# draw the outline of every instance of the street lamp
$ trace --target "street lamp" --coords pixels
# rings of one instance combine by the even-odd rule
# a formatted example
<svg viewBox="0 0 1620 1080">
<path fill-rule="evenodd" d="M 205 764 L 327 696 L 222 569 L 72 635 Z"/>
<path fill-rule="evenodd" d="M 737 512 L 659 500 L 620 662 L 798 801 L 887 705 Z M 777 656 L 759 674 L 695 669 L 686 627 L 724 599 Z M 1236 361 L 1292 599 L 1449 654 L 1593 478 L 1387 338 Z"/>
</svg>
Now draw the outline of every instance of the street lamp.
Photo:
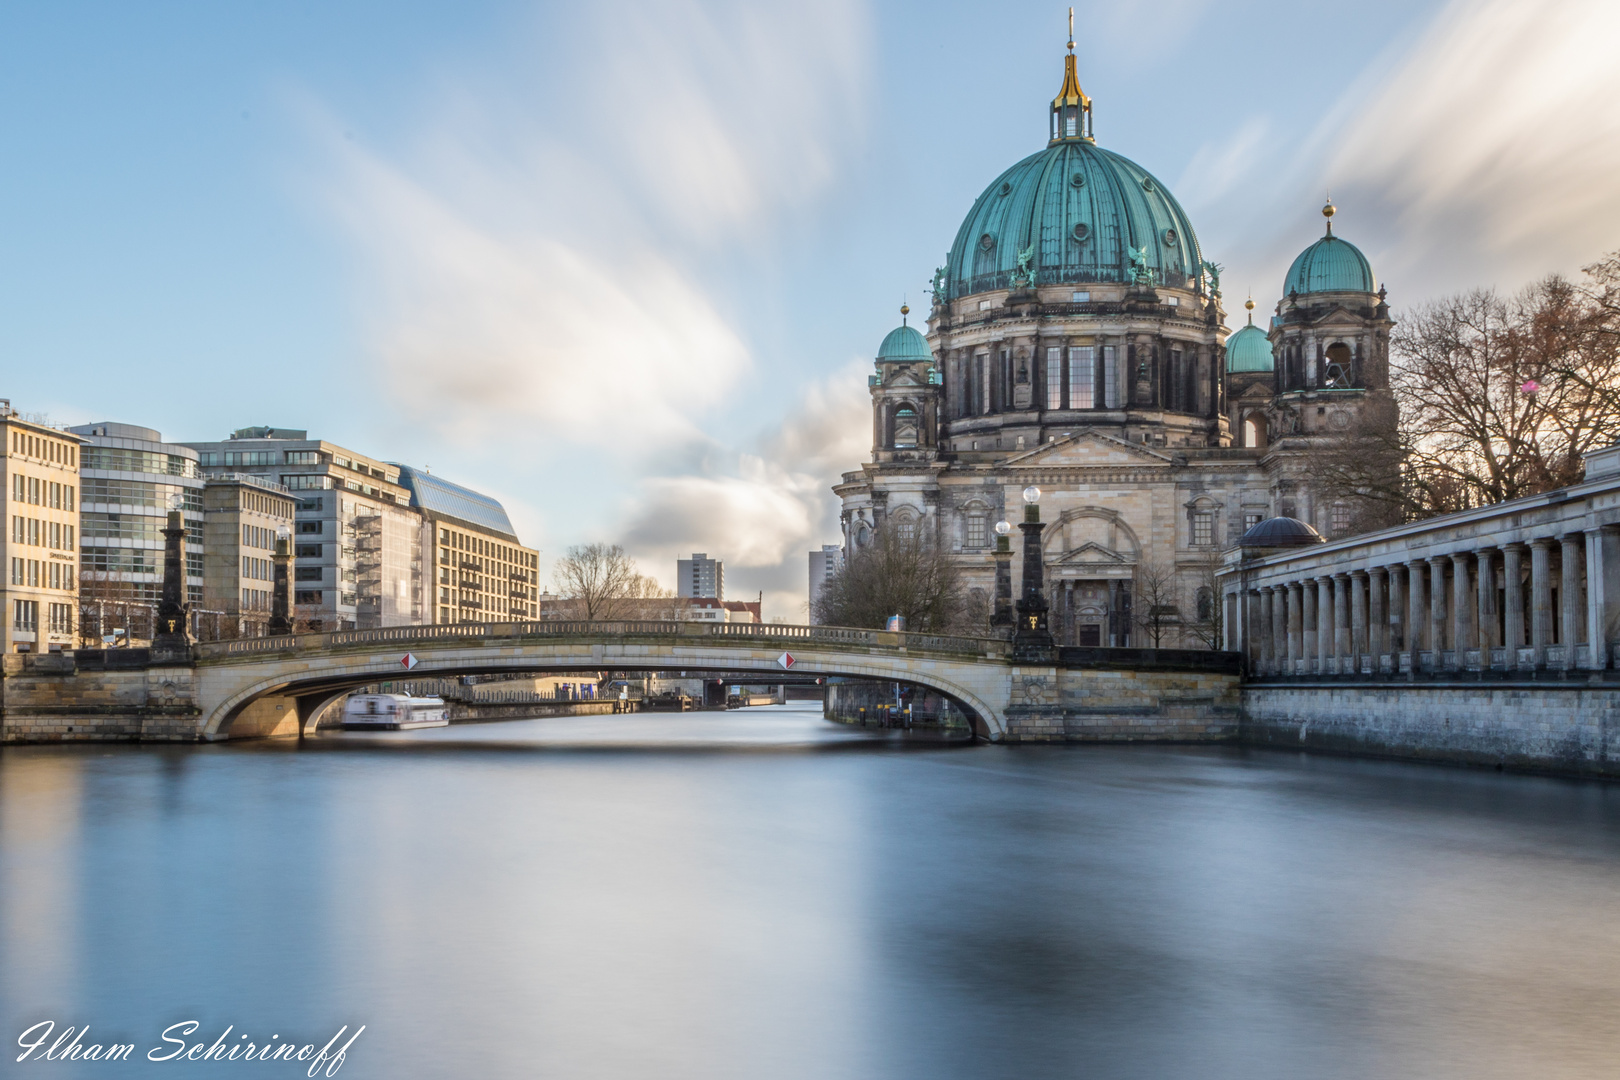
<svg viewBox="0 0 1620 1080">
<path fill-rule="evenodd" d="M 291 529 L 284 523 L 277 527 L 273 566 L 272 612 L 266 627 L 267 636 L 285 636 L 294 633 L 290 618 L 289 585 L 291 553 L 290 548 Z"/>
<path fill-rule="evenodd" d="M 186 625 L 185 584 L 185 566 L 183 548 L 185 530 L 182 515 L 184 493 L 176 490 L 169 498 L 165 526 L 162 532 L 165 541 L 165 558 L 160 600 L 157 615 L 157 631 L 154 635 L 152 646 L 154 658 L 160 662 L 190 662 L 190 643 Z"/>
<path fill-rule="evenodd" d="M 1016 605 L 1017 616 L 1014 643 L 1014 660 L 1027 663 L 1048 663 L 1055 659 L 1054 641 L 1048 627 L 1048 604 L 1044 594 L 1044 577 L 1042 533 L 1044 529 L 1040 516 L 1039 501 L 1042 493 L 1038 486 L 1030 485 L 1021 493 L 1025 504 L 1025 515 L 1020 527 L 1024 535 L 1020 597 Z"/>
<path fill-rule="evenodd" d="M 994 604 L 991 622 L 992 627 L 998 630 L 1011 629 L 1014 622 L 1010 567 L 1012 555 L 1009 537 L 1014 527 L 1007 520 L 1000 520 L 993 526 L 997 537 L 994 557 L 996 566 Z"/>
</svg>

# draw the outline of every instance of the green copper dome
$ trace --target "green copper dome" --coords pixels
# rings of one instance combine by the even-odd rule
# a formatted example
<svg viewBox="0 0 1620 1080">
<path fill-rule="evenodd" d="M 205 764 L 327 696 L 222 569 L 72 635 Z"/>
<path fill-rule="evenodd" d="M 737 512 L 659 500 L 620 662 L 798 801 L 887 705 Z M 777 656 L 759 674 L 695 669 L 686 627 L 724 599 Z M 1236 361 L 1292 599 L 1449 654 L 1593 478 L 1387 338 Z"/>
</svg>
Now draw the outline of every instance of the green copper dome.
<svg viewBox="0 0 1620 1080">
<path fill-rule="evenodd" d="M 1367 259 L 1355 246 L 1329 233 L 1306 249 L 1295 259 L 1286 276 L 1283 288 L 1284 295 L 1343 291 L 1373 293 L 1378 290 L 1377 282 Z"/>
<path fill-rule="evenodd" d="M 1228 373 L 1251 372 L 1273 372 L 1273 355 L 1271 345 L 1264 331 L 1251 323 L 1240 329 L 1226 341 Z"/>
<path fill-rule="evenodd" d="M 917 330 L 906 324 L 889 332 L 883 341 L 877 357 L 878 361 L 897 361 L 932 362 L 933 358 L 932 353 L 923 335 Z"/>
<path fill-rule="evenodd" d="M 1194 288 L 1202 269 L 1202 255 L 1190 221 L 1164 184 L 1134 162 L 1083 139 L 1057 141 L 1008 169 L 985 189 L 962 224 L 950 253 L 946 285 L 949 299 L 1012 286 L 1022 254 L 1037 286 L 1057 283 L 1126 282 L 1133 280 L 1132 249 L 1145 249 L 1145 260 L 1160 285 Z"/>
</svg>

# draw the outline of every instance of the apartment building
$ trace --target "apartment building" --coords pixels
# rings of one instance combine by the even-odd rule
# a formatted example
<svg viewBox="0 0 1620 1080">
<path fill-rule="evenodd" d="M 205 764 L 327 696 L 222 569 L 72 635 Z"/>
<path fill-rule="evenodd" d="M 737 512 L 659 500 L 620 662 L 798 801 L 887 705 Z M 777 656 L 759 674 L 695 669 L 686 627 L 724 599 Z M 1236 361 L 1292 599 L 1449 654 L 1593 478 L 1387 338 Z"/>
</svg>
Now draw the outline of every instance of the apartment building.
<svg viewBox="0 0 1620 1080">
<path fill-rule="evenodd" d="M 399 483 L 399 468 L 320 439 L 311 439 L 306 430 L 256 427 L 237 430 L 225 441 L 187 443 L 197 454 L 204 475 L 242 474 L 265 478 L 283 487 L 294 503 L 292 606 L 299 628 L 317 631 L 418 624 L 425 621 L 423 579 L 423 533 L 421 516 L 410 507 L 411 493 Z"/>
<path fill-rule="evenodd" d="M 517 621 L 539 618 L 538 551 L 522 546 L 500 501 L 410 466 L 396 465 L 400 484 L 410 492 L 410 505 L 421 517 L 429 592 L 437 595 L 426 603 L 423 621 L 440 624 L 464 622 Z"/>
<path fill-rule="evenodd" d="M 43 652 L 74 648 L 78 583 L 76 537 L 79 527 L 78 499 L 81 440 L 73 435 L 18 416 L 6 401 L 0 401 L 0 445 L 4 458 L 7 527 L 3 535 L 4 552 L 0 556 L 8 570 L 0 591 L 0 609 L 5 613 L 0 645 L 4 652 Z"/>
<path fill-rule="evenodd" d="M 241 636 L 261 636 L 271 613 L 274 576 L 273 556 L 278 533 L 285 529 L 290 538 L 295 521 L 295 502 L 285 486 L 265 477 L 243 473 L 221 473 L 207 476 L 203 493 L 205 572 L 203 607 L 226 616 L 226 633 Z"/>
<path fill-rule="evenodd" d="M 809 616 L 807 621 L 813 625 L 816 621 L 814 614 L 816 605 L 827 582 L 843 567 L 844 555 L 842 547 L 837 545 L 823 545 L 819 551 L 808 552 L 809 563 L 808 608 Z"/>
<path fill-rule="evenodd" d="M 706 557 L 706 553 L 694 553 L 691 559 L 677 559 L 677 596 L 690 598 L 705 597 L 724 600 L 723 562 Z"/>
</svg>

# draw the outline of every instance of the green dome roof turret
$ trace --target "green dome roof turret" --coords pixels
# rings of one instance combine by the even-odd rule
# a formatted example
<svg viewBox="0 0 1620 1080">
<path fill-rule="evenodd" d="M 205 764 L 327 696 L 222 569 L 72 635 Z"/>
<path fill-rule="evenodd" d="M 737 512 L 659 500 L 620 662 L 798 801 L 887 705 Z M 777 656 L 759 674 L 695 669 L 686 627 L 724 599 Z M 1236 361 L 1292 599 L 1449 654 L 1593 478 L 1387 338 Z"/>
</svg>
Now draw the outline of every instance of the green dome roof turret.
<svg viewBox="0 0 1620 1080">
<path fill-rule="evenodd" d="M 929 363 L 933 362 L 933 354 L 924 337 L 919 331 L 906 325 L 905 318 L 909 313 L 909 307 L 902 306 L 903 324 L 885 336 L 876 359 L 880 362 L 908 362 Z"/>
<path fill-rule="evenodd" d="M 1334 292 L 1377 293 L 1378 285 L 1368 260 L 1354 245 L 1333 235 L 1331 227 L 1331 219 L 1336 210 L 1330 200 L 1323 208 L 1323 214 L 1328 220 L 1325 236 L 1308 247 L 1295 259 L 1288 272 L 1283 287 L 1283 295 Z"/>
<path fill-rule="evenodd" d="M 1274 371 L 1274 360 L 1271 345 L 1265 332 L 1252 323 L 1253 302 L 1251 298 L 1245 305 L 1249 312 L 1249 323 L 1230 337 L 1226 342 L 1227 356 L 1227 369 L 1228 373 L 1270 372 Z"/>
</svg>

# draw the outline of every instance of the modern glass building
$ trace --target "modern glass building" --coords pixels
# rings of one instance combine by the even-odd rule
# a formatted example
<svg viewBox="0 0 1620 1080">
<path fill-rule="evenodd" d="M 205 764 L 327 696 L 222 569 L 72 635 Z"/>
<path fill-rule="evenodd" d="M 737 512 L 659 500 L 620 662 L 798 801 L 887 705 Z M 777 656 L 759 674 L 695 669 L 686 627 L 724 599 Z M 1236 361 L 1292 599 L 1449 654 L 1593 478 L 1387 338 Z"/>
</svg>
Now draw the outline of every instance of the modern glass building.
<svg viewBox="0 0 1620 1080">
<path fill-rule="evenodd" d="M 80 452 L 80 604 L 102 601 L 140 601 L 155 604 L 160 598 L 163 571 L 164 525 L 167 512 L 177 496 L 188 533 L 184 542 L 187 601 L 200 606 L 204 595 L 203 480 L 198 469 L 198 453 L 186 446 L 164 442 L 159 431 L 129 424 L 102 422 L 68 429 L 83 440 Z"/>
<path fill-rule="evenodd" d="M 428 560 L 428 600 L 424 612 L 425 621 L 442 623 L 528 620 L 538 617 L 538 552 L 522 546 L 502 504 L 496 499 L 410 466 L 398 465 L 400 483 L 411 492 L 410 505 L 421 514 L 424 524 L 424 558 Z"/>
</svg>

